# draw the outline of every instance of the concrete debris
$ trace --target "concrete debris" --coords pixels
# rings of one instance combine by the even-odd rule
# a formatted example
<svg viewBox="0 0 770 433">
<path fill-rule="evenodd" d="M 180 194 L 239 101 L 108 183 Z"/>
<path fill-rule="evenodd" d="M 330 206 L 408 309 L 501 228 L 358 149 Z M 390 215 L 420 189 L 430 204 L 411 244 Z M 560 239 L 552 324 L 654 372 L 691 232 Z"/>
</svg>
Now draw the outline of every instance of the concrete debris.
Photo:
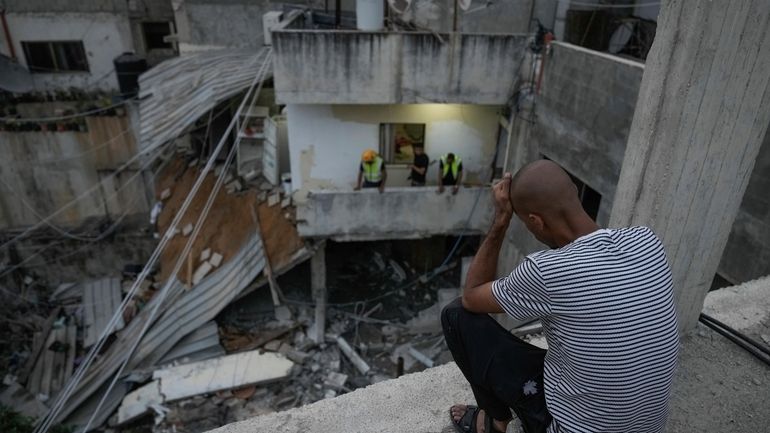
<svg viewBox="0 0 770 433">
<path fill-rule="evenodd" d="M 344 389 L 344 386 L 348 379 L 348 375 L 336 372 L 330 372 L 325 381 L 324 384 L 331 387 L 336 390 Z"/>
<path fill-rule="evenodd" d="M 435 365 L 432 359 L 424 354 L 413 347 L 409 346 L 407 350 L 409 354 L 428 368 L 431 368 Z"/>
<path fill-rule="evenodd" d="M 221 264 L 223 260 L 223 256 L 221 254 L 214 252 L 209 260 L 209 263 L 215 268 L 219 267 Z"/>
<path fill-rule="evenodd" d="M 199 260 L 201 262 L 208 260 L 211 256 L 212 251 L 211 248 L 206 248 L 201 252 Z"/>
<path fill-rule="evenodd" d="M 191 223 L 189 223 L 183 227 L 182 231 L 182 235 L 186 237 L 190 235 L 192 233 L 193 229 L 193 224 Z"/>
<path fill-rule="evenodd" d="M 195 271 L 192 278 L 192 285 L 196 285 L 202 281 L 205 276 L 214 268 L 210 262 L 206 261 L 201 264 Z"/>
<path fill-rule="evenodd" d="M 261 353 L 259 350 L 235 354 L 209 360 L 157 370 L 153 374 L 153 381 L 146 385 L 130 393 L 124 398 L 118 411 L 118 422 L 122 424 L 137 418 L 150 410 L 152 405 L 161 405 L 178 400 L 200 395 L 273 381 L 287 377 L 290 373 L 294 363 L 277 353 Z"/>
<path fill-rule="evenodd" d="M 406 273 L 402 267 L 392 259 L 388 261 L 393 272 L 393 277 L 395 281 L 400 282 L 405 281 L 407 277 Z"/>
<path fill-rule="evenodd" d="M 281 205 L 282 208 L 285 208 L 291 205 L 291 197 L 289 196 L 287 197 L 286 197 L 282 200 Z"/>
<path fill-rule="evenodd" d="M 271 194 L 268 198 L 268 206 L 272 207 L 273 206 L 277 204 L 281 201 L 281 198 L 280 193 L 273 193 L 275 194 Z"/>
<path fill-rule="evenodd" d="M 29 417 L 38 418 L 44 415 L 48 411 L 48 407 L 23 387 L 16 383 L 10 383 L 0 394 L 0 404 L 10 407 L 24 415 Z"/>
<path fill-rule="evenodd" d="M 235 192 L 239 192 L 243 189 L 243 185 L 240 180 L 236 179 L 227 184 L 226 187 L 226 191 L 231 194 Z"/>
<path fill-rule="evenodd" d="M 255 179 L 259 176 L 260 172 L 256 169 L 252 169 L 243 176 L 244 181 L 249 182 Z"/>
<path fill-rule="evenodd" d="M 340 336 L 336 337 L 336 341 L 341 350 L 361 373 L 365 375 L 370 371 L 370 367 L 356 352 L 348 343 L 345 339 Z"/>
<path fill-rule="evenodd" d="M 163 190 L 160 195 L 160 200 L 164 201 L 164 200 L 168 199 L 171 195 L 171 191 L 170 188 L 167 188 Z"/>
</svg>

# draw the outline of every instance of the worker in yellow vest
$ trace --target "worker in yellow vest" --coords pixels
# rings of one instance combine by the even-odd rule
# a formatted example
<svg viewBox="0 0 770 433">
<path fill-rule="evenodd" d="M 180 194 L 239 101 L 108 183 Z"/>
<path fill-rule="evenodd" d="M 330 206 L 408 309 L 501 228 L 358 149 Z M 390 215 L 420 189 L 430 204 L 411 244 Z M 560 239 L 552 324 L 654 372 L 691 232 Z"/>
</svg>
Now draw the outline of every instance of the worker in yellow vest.
<svg viewBox="0 0 770 433">
<path fill-rule="evenodd" d="M 452 153 L 448 153 L 440 158 L 440 164 L 438 176 L 438 182 L 439 186 L 438 193 L 443 193 L 445 185 L 453 187 L 452 194 L 456 194 L 458 192 L 462 179 L 462 163 L 461 159 Z"/>
<path fill-rule="evenodd" d="M 357 182 L 355 190 L 360 190 L 362 187 L 367 188 L 378 188 L 380 193 L 384 191 L 387 175 L 385 164 L 382 158 L 373 150 L 368 149 L 362 153 Z"/>
</svg>

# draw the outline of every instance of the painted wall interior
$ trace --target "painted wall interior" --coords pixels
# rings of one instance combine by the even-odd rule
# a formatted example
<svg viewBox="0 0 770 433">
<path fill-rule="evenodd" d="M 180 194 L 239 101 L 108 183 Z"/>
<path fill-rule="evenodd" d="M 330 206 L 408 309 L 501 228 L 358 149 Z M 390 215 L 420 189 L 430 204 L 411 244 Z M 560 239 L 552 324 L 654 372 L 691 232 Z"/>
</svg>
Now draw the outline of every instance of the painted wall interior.
<svg viewBox="0 0 770 433">
<path fill-rule="evenodd" d="M 382 105 L 301 105 L 289 104 L 287 108 L 289 144 L 293 189 L 305 192 L 318 189 L 333 190 L 352 190 L 355 185 L 361 153 L 368 148 L 379 150 L 381 123 L 425 123 L 425 151 L 431 160 L 438 160 L 442 155 L 452 151 L 462 159 L 466 181 L 475 184 L 489 182 L 499 129 L 498 122 L 501 107 L 489 106 L 442 104 Z M 409 171 L 406 165 L 393 165 L 388 168 L 388 186 L 409 186 L 407 178 Z M 427 175 L 428 186 L 437 183 L 438 162 L 429 167 Z"/>
</svg>

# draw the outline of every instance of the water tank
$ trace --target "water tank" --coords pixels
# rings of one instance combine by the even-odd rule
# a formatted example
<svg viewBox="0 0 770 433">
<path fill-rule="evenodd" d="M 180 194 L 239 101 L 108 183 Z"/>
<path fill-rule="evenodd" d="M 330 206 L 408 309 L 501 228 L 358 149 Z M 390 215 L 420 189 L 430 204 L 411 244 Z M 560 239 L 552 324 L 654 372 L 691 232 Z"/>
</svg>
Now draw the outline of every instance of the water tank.
<svg viewBox="0 0 770 433">
<path fill-rule="evenodd" d="M 365 31 L 381 31 L 384 27 L 384 4 L 383 0 L 356 0 L 356 11 L 357 29 Z"/>
<path fill-rule="evenodd" d="M 130 98 L 135 96 L 139 89 L 138 81 L 138 77 L 148 69 L 146 60 L 130 52 L 126 52 L 114 59 L 114 66 L 121 94 L 125 98 Z"/>
</svg>

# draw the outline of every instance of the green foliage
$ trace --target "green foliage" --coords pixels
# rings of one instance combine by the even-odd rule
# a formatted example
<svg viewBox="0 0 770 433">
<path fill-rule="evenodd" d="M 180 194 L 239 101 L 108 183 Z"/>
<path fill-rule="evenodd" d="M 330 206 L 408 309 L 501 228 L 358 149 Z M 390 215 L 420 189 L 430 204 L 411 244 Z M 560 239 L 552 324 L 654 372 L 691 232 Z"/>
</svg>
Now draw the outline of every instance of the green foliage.
<svg viewBox="0 0 770 433">
<path fill-rule="evenodd" d="M 32 433 L 34 429 L 34 419 L 23 415 L 6 406 L 0 405 L 0 432 L 7 433 Z M 59 425 L 54 427 L 50 431 L 53 433 L 73 433 L 73 428 Z"/>
</svg>

